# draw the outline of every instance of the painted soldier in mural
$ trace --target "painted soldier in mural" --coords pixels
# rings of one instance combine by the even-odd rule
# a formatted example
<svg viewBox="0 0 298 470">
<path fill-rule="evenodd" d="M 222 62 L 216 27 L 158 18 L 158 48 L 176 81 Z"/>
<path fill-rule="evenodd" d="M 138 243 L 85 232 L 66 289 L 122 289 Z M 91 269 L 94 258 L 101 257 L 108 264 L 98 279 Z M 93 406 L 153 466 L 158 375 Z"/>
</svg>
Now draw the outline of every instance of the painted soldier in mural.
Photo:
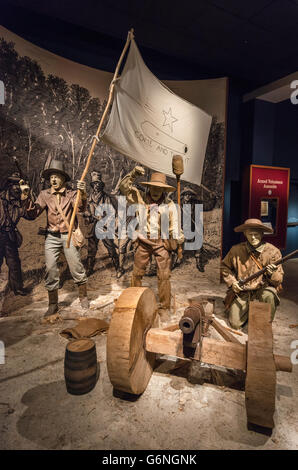
<svg viewBox="0 0 298 470">
<path fill-rule="evenodd" d="M 72 236 L 72 238 L 69 248 L 66 247 L 69 225 L 77 194 L 77 191 L 67 189 L 66 183 L 71 179 L 65 171 L 63 163 L 58 160 L 53 160 L 48 169 L 43 171 L 43 177 L 50 180 L 50 188 L 41 191 L 35 203 L 31 203 L 28 212 L 31 218 L 37 218 L 45 209 L 47 213 L 47 222 L 45 244 L 45 259 L 46 265 L 45 286 L 48 292 L 49 307 L 44 317 L 48 317 L 58 312 L 58 299 L 59 277 L 58 261 L 60 253 L 63 251 L 71 273 L 74 282 L 78 285 L 80 302 L 83 309 L 89 309 L 89 303 L 87 297 L 87 278 L 86 273 L 80 258 L 79 250 Z M 77 181 L 77 189 L 80 194 L 79 212 L 83 212 L 86 208 L 87 199 L 86 186 L 86 182 Z"/>
<path fill-rule="evenodd" d="M 116 205 L 113 197 L 110 196 L 105 190 L 105 184 L 102 180 L 101 173 L 94 171 L 91 174 L 91 182 L 90 184 L 92 189 L 87 202 L 87 209 L 84 214 L 87 231 L 86 229 L 86 237 L 88 241 L 87 272 L 88 277 L 94 272 L 94 268 L 99 240 L 96 235 L 96 223 L 102 218 L 96 214 L 97 207 L 101 204 L 111 204 L 116 211 Z M 110 256 L 117 273 L 117 279 L 123 274 L 123 270 L 119 266 L 119 258 L 117 250 L 117 246 L 114 239 L 103 238 L 102 241 Z"/>
<path fill-rule="evenodd" d="M 185 204 L 191 204 L 191 230 L 194 231 L 197 223 L 195 219 L 195 208 L 196 204 L 203 204 L 203 212 L 210 211 L 214 209 L 216 202 L 216 197 L 214 193 L 210 191 L 205 190 L 201 187 L 199 188 L 200 192 L 195 191 L 189 187 L 185 187 L 181 192 L 181 198 L 182 210 L 184 211 Z M 206 241 L 203 236 L 203 244 L 201 248 L 195 250 L 194 255 L 195 256 L 197 269 L 201 272 L 205 272 L 205 267 L 209 260 L 216 257 L 220 256 L 220 250 L 216 247 Z M 204 225 L 204 213 L 203 215 L 203 227 Z M 198 226 L 196 231 L 200 231 Z"/>
<path fill-rule="evenodd" d="M 137 236 L 131 285 L 137 287 L 142 285 L 142 278 L 145 273 L 146 267 L 150 260 L 151 255 L 155 255 L 157 266 L 158 290 L 160 306 L 159 311 L 160 317 L 162 321 L 166 321 L 169 317 L 171 301 L 171 286 L 170 282 L 171 270 L 171 251 L 177 249 L 178 244 L 182 244 L 184 240 L 182 230 L 178 238 L 177 215 L 175 204 L 167 197 L 167 193 L 175 191 L 175 187 L 168 185 L 166 180 L 166 176 L 162 173 L 153 173 L 149 182 L 140 183 L 147 188 L 147 191 L 140 191 L 134 184 L 136 179 L 145 174 L 145 170 L 140 166 L 136 166 L 130 173 L 123 178 L 120 185 L 120 192 L 125 195 L 128 203 L 141 205 L 145 209 L 144 228 L 145 233 L 138 232 Z M 169 211 L 169 236 L 166 240 L 162 238 L 161 227 L 161 222 L 162 212 Z M 149 217 L 151 213 L 154 217 Z"/>
<path fill-rule="evenodd" d="M 15 295 L 25 295 L 29 292 L 23 286 L 23 282 L 20 258 L 18 251 L 22 243 L 22 234 L 17 230 L 17 225 L 21 217 L 26 219 L 30 219 L 27 209 L 29 205 L 29 186 L 21 178 L 19 174 L 15 173 L 7 178 L 4 188 L 0 193 L 0 270 L 3 263 L 4 257 L 9 270 L 9 286 Z"/>
<path fill-rule="evenodd" d="M 263 240 L 264 233 L 273 233 L 272 229 L 265 225 L 258 219 L 248 219 L 241 225 L 235 228 L 235 232 L 243 232 L 246 239 L 246 241 L 232 247 L 222 262 L 221 269 L 223 278 L 229 289 L 225 301 L 226 309 L 228 312 L 230 324 L 235 329 L 239 329 L 244 325 L 248 318 L 248 314 L 249 302 L 254 300 L 269 303 L 271 307 L 271 319 L 273 321 L 279 301 L 278 293 L 281 289 L 281 284 L 283 280 L 283 270 L 281 265 L 277 266 L 274 263 L 281 258 L 281 251 L 271 244 Z M 260 276 L 241 287 L 238 281 L 247 277 L 266 267 L 267 267 L 265 275 Z"/>
</svg>

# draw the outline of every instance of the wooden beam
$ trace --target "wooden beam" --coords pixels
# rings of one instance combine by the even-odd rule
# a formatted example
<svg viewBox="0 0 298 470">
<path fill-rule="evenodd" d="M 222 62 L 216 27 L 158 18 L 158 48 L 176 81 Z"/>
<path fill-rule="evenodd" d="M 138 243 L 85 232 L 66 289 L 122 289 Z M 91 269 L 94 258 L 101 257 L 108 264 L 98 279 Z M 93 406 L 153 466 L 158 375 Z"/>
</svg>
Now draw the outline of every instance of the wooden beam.
<svg viewBox="0 0 298 470">
<path fill-rule="evenodd" d="M 251 424 L 266 428 L 272 429 L 274 425 L 273 417 L 275 409 L 276 368 L 273 352 L 273 339 L 271 317 L 271 308 L 268 303 L 258 302 L 250 302 L 249 309 L 248 335 L 247 352 L 247 371 L 245 389 L 245 398 L 248 424 Z"/>
<path fill-rule="evenodd" d="M 203 344 L 201 361 L 210 364 L 246 371 L 246 346 L 233 343 L 220 341 L 210 338 L 203 337 L 202 345 Z M 145 348 L 148 352 L 152 352 L 176 357 L 182 359 L 186 359 L 183 354 L 183 336 L 181 330 L 172 331 L 156 328 L 152 328 L 147 332 Z M 292 372 L 292 366 L 289 356 L 274 355 L 274 360 L 277 371 Z M 199 360 L 199 351 L 195 351 L 194 360 Z"/>
<path fill-rule="evenodd" d="M 244 345 L 227 342 L 220 341 L 210 338 L 204 337 L 202 343 L 201 362 L 234 369 L 241 370 L 246 370 L 246 348 Z M 197 354 L 198 347 L 196 353 L 193 359 L 199 359 L 199 350 Z"/>
<path fill-rule="evenodd" d="M 157 328 L 151 328 L 148 332 L 146 336 L 145 347 L 146 351 L 178 357 L 184 359 L 183 348 L 183 335 L 180 329 L 173 332 Z"/>
<path fill-rule="evenodd" d="M 290 357 L 278 355 L 274 355 L 274 359 L 276 368 L 276 371 L 280 371 L 287 372 L 291 373 L 293 368 L 292 363 Z"/>
<path fill-rule="evenodd" d="M 246 347 L 242 345 L 220 341 L 210 338 L 203 337 L 202 346 L 201 362 L 242 370 L 246 370 Z M 146 351 L 178 357 L 184 359 L 183 348 L 183 333 L 179 330 L 173 332 L 162 330 L 158 328 L 151 328 L 147 334 L 145 347 Z M 199 360 L 199 351 L 197 347 L 194 355 L 194 359 Z"/>
<path fill-rule="evenodd" d="M 241 344 L 241 343 L 238 339 L 234 337 L 232 333 L 229 331 L 214 318 L 213 318 L 211 324 L 222 337 L 227 341 L 237 344 Z"/>
<path fill-rule="evenodd" d="M 163 331 L 174 331 L 179 330 L 179 324 L 173 324 L 168 326 L 164 328 L 163 327 Z"/>
</svg>

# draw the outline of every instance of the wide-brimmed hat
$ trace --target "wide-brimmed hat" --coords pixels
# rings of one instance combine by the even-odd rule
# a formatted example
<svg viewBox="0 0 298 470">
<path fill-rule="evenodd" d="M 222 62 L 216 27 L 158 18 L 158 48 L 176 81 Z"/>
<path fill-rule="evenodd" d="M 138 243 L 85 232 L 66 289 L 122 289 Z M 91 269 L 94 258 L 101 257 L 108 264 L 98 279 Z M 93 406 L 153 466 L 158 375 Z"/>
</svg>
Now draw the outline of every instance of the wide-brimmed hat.
<svg viewBox="0 0 298 470">
<path fill-rule="evenodd" d="M 59 160 L 52 160 L 50 164 L 49 168 L 48 168 L 42 172 L 42 177 L 47 178 L 49 178 L 52 173 L 59 173 L 63 175 L 64 175 L 66 181 L 68 181 L 71 179 L 69 175 L 66 173 L 63 162 Z"/>
<path fill-rule="evenodd" d="M 191 188 L 187 186 L 181 191 L 181 196 L 186 194 L 190 194 L 191 195 L 196 196 L 198 195 L 196 191 Z"/>
<path fill-rule="evenodd" d="M 21 177 L 19 173 L 13 172 L 15 173 L 12 173 L 9 177 L 8 175 L 6 182 L 7 180 L 7 183 L 11 184 L 15 183 L 19 183 L 21 179 Z"/>
<path fill-rule="evenodd" d="M 248 229 L 252 229 L 250 228 L 261 230 L 264 232 L 272 233 L 274 232 L 273 229 L 272 229 L 266 225 L 263 224 L 261 220 L 257 219 L 247 219 L 243 224 L 234 228 L 234 231 L 237 232 L 243 232 Z"/>
<path fill-rule="evenodd" d="M 168 192 L 172 192 L 176 190 L 176 188 L 167 184 L 166 175 L 162 173 L 156 172 L 157 173 L 152 173 L 151 178 L 149 182 L 141 182 L 140 184 L 144 185 L 145 186 L 154 186 L 163 188 L 164 190 Z"/>
</svg>

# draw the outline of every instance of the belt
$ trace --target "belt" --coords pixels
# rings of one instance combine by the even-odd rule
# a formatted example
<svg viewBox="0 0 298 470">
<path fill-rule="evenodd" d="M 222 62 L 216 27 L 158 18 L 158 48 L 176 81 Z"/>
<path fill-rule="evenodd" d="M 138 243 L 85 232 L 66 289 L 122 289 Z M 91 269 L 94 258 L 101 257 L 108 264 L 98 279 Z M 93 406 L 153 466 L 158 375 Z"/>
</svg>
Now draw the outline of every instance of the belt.
<svg viewBox="0 0 298 470">
<path fill-rule="evenodd" d="M 2 227 L 0 230 L 1 233 L 6 233 L 13 232 L 17 229 L 14 227 Z"/>
<path fill-rule="evenodd" d="M 62 236 L 60 235 L 68 234 L 68 232 L 56 232 L 48 230 L 47 232 L 51 235 L 58 237 Z"/>
</svg>

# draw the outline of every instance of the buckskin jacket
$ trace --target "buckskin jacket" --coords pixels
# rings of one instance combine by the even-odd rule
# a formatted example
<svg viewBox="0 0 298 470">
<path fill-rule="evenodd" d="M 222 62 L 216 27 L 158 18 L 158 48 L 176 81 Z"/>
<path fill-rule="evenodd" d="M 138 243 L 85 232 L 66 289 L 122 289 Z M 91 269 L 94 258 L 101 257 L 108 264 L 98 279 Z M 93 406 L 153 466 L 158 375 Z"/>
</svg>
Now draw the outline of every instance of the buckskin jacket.
<svg viewBox="0 0 298 470">
<path fill-rule="evenodd" d="M 182 244 L 185 239 L 181 228 L 179 237 L 178 222 L 178 214 L 176 206 L 174 202 L 166 196 L 160 201 L 154 202 L 151 198 L 149 192 L 141 191 L 133 184 L 136 178 L 134 170 L 128 174 L 122 180 L 119 187 L 121 194 L 125 195 L 128 203 L 131 204 L 139 204 L 145 207 L 146 211 L 145 217 L 146 218 L 144 230 L 149 239 L 150 237 L 150 231 L 155 235 L 151 238 L 159 238 L 161 235 L 161 217 L 168 209 L 169 217 L 169 239 L 177 240 L 179 244 Z M 141 223 L 140 213 L 136 215 Z M 139 238 L 142 238 L 142 234 L 139 232 Z M 152 215 L 150 221 L 150 210 Z"/>
<path fill-rule="evenodd" d="M 232 247 L 221 263 L 221 272 L 224 280 L 228 287 L 231 287 L 233 283 L 241 279 L 243 279 L 255 273 L 260 270 L 255 261 L 251 258 L 250 254 L 252 253 L 259 263 L 264 267 L 275 262 L 282 257 L 280 250 L 270 243 L 265 242 L 256 249 L 253 249 L 248 242 L 243 242 Z M 255 290 L 262 287 L 271 286 L 278 289 L 281 285 L 284 272 L 281 265 L 279 265 L 276 271 L 274 271 L 271 277 L 264 275 L 253 280 L 243 286 L 244 290 Z"/>
</svg>

